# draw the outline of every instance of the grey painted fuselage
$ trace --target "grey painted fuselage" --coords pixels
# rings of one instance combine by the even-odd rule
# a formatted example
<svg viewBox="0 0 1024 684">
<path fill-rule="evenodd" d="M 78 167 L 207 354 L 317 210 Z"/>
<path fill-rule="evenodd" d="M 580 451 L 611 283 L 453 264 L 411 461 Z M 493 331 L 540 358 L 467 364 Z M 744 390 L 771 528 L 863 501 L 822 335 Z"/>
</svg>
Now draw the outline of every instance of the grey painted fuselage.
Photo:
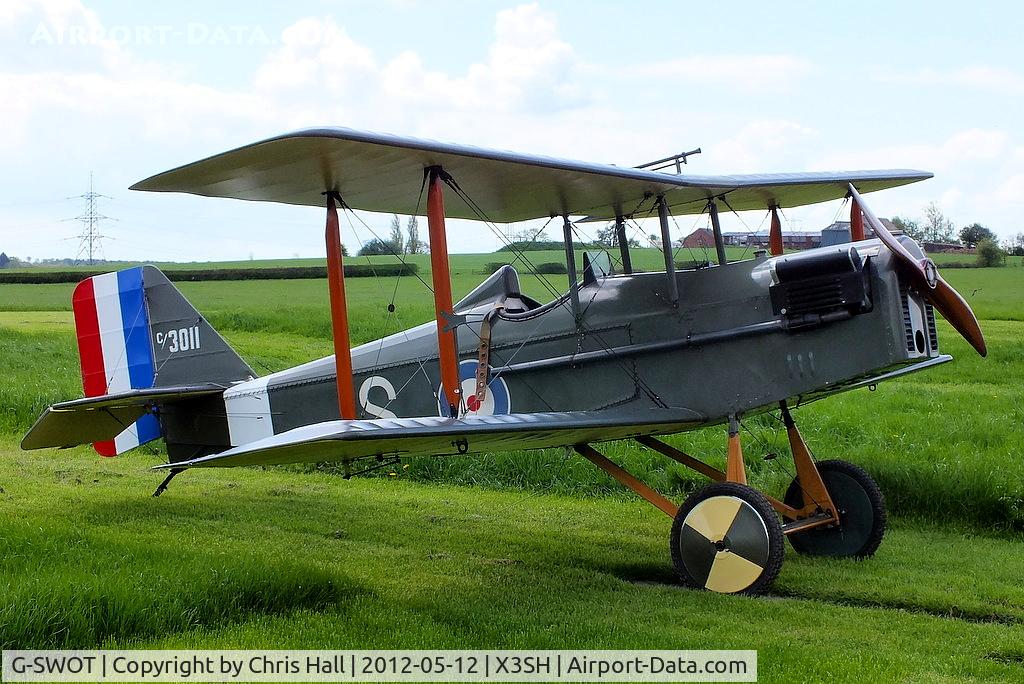
<svg viewBox="0 0 1024 684">
<path fill-rule="evenodd" d="M 474 394 L 481 320 L 491 313 L 489 385 L 478 414 L 556 411 L 596 411 L 606 415 L 646 408 L 682 408 L 697 418 L 679 425 L 679 431 L 722 422 L 730 415 L 764 410 L 784 399 L 817 397 L 905 365 L 939 356 L 933 316 L 921 299 L 901 286 L 890 252 L 872 240 L 853 245 L 867 300 L 856 305 L 839 297 L 818 264 L 852 249 L 850 245 L 810 250 L 794 257 L 759 258 L 676 274 L 679 302 L 670 301 L 666 273 L 638 273 L 585 279 L 579 290 L 581 312 L 577 323 L 568 295 L 542 306 L 518 292 L 518 279 L 509 266 L 498 272 L 454 308 L 467 319 L 457 329 L 464 399 Z M 172 461 L 212 453 L 305 425 L 338 419 L 333 356 L 325 358 L 233 386 L 205 408 L 226 418 L 228 429 L 201 428 L 175 429 L 175 420 L 164 421 Z M 353 349 L 354 387 L 361 418 L 441 415 L 435 322 L 431 322 Z M 790 272 L 791 300 L 803 306 L 773 304 L 771 289 L 779 287 L 783 272 Z M 919 253 L 916 243 L 906 240 L 907 247 Z"/>
</svg>

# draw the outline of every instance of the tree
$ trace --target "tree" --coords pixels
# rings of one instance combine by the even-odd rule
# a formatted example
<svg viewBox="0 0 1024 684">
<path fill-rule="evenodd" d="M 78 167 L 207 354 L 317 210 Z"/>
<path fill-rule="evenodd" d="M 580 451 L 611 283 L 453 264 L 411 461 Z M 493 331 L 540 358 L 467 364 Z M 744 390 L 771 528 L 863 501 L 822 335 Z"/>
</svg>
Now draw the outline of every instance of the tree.
<svg viewBox="0 0 1024 684">
<path fill-rule="evenodd" d="M 951 220 L 947 218 L 935 202 L 931 202 L 926 207 L 923 227 L 924 239 L 931 242 L 943 242 L 948 243 L 956 241 L 954 225 Z"/>
<path fill-rule="evenodd" d="M 1005 251 L 1015 256 L 1024 256 L 1024 233 L 1017 233 L 1016 235 L 1008 239 L 1004 244 Z"/>
<path fill-rule="evenodd" d="M 6 268 L 10 264 L 11 260 L 6 253 L 0 251 L 0 268 Z"/>
<path fill-rule="evenodd" d="M 514 233 L 509 236 L 512 242 L 523 243 L 536 242 L 534 241 L 545 242 L 550 241 L 550 238 L 544 229 L 537 230 L 528 228 L 525 228 Z"/>
<path fill-rule="evenodd" d="M 411 254 L 418 254 L 426 251 L 425 244 L 419 239 L 418 224 L 417 216 L 410 216 L 408 220 L 406 229 L 407 233 L 406 248 L 407 252 Z"/>
<path fill-rule="evenodd" d="M 395 254 L 402 254 L 404 250 L 404 238 L 399 217 L 396 213 L 392 219 L 390 227 L 390 233 L 388 242 L 393 246 L 393 250 Z"/>
<path fill-rule="evenodd" d="M 616 246 L 618 242 L 618 237 L 616 227 L 614 223 L 610 223 L 603 228 L 598 229 L 596 233 L 596 243 L 599 245 L 610 248 Z"/>
<path fill-rule="evenodd" d="M 619 243 L 618 238 L 618 233 L 614 224 L 612 223 L 603 228 L 597 230 L 595 240 L 595 244 L 608 248 L 616 247 Z M 630 248 L 641 248 L 640 243 L 634 238 L 627 238 L 627 246 Z"/>
<path fill-rule="evenodd" d="M 359 251 L 358 256 L 391 255 L 399 253 L 395 245 L 387 241 L 377 238 L 375 238 L 364 243 Z"/>
<path fill-rule="evenodd" d="M 977 264 L 981 267 L 993 267 L 1004 266 L 1006 259 L 1006 254 L 993 239 L 983 239 L 977 245 Z"/>
<path fill-rule="evenodd" d="M 891 220 L 895 227 L 901 231 L 907 236 L 917 241 L 921 241 L 925 239 L 925 235 L 923 230 L 917 221 L 908 217 L 894 216 Z"/>
<path fill-rule="evenodd" d="M 988 240 L 994 242 L 996 241 L 996 235 L 988 228 L 978 223 L 974 223 L 961 228 L 959 235 L 961 243 L 968 247 L 974 247 L 984 240 Z"/>
</svg>

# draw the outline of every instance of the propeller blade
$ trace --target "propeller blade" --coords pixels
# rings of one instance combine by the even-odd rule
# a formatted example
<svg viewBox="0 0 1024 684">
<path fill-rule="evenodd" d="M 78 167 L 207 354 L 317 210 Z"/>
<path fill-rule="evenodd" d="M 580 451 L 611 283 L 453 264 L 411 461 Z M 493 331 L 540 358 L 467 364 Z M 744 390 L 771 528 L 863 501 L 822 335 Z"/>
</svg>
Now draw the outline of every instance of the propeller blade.
<svg viewBox="0 0 1024 684">
<path fill-rule="evenodd" d="M 968 342 L 982 357 L 987 356 L 987 347 L 978 321 L 969 305 L 962 296 L 938 274 L 935 288 L 930 293 L 926 292 L 925 295 L 943 316 Z"/>
<path fill-rule="evenodd" d="M 978 321 L 971 308 L 964 298 L 940 276 L 933 261 L 928 258 L 919 259 L 909 252 L 884 225 L 864 202 L 853 184 L 849 184 L 850 195 L 858 205 L 879 239 L 894 255 L 912 278 L 914 286 L 964 338 L 984 358 L 987 354 L 987 347 Z"/>
</svg>

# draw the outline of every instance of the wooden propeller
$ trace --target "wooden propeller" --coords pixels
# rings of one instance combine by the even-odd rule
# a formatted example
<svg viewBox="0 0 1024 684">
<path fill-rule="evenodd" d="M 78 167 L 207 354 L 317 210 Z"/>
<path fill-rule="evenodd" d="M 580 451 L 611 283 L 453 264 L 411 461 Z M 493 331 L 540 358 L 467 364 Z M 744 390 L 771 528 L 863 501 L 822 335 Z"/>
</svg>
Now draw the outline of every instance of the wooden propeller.
<svg viewBox="0 0 1024 684">
<path fill-rule="evenodd" d="M 978 321 L 972 310 L 964 298 L 940 276 L 933 261 L 929 258 L 918 258 L 909 252 L 882 223 L 865 203 L 854 186 L 850 183 L 849 188 L 850 195 L 857 204 L 872 227 L 877 237 L 895 256 L 911 279 L 915 289 L 937 309 L 941 314 L 968 342 L 984 358 L 987 354 L 987 347 Z"/>
</svg>

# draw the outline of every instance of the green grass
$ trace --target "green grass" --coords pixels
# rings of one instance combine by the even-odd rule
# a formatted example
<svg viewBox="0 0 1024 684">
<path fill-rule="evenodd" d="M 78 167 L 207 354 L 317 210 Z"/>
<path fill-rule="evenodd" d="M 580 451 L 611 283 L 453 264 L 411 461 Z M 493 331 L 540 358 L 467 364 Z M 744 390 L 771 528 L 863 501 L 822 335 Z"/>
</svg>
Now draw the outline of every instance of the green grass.
<svg viewBox="0 0 1024 684">
<path fill-rule="evenodd" d="M 866 466 L 880 481 L 896 514 L 948 518 L 996 528 L 1024 530 L 1024 324 L 1014 321 L 985 321 L 991 352 L 987 359 L 980 359 L 942 322 L 940 330 L 943 348 L 958 357 L 952 364 L 880 385 L 875 393 L 863 389 L 809 405 L 797 412 L 806 439 L 820 458 L 845 458 Z M 80 395 L 78 364 L 69 312 L 8 312 L 0 314 L 0 375 L 10 380 L 0 386 L 0 432 L 22 434 L 49 403 Z M 531 452 L 510 452 L 470 458 L 412 459 L 402 476 L 418 481 L 519 488 L 537 491 L 603 495 L 619 490 L 616 483 L 589 463 L 560 449 Z M 327 337 L 311 337 L 285 332 L 252 332 L 229 329 L 224 333 L 242 355 L 264 372 L 285 368 L 331 352 Z M 793 476 L 779 422 L 764 416 L 744 420 L 746 449 L 753 483 L 780 496 Z M 604 452 L 661 490 L 681 497 L 704 482 L 694 473 L 650 451 L 629 443 L 607 445 Z M 671 437 L 666 440 L 721 467 L 724 462 L 724 435 L 718 428 Z M 781 459 L 762 460 L 768 453 L 781 453 Z"/>
<path fill-rule="evenodd" d="M 28 453 L 17 450 L 17 439 L 47 404 L 81 394 L 67 285 L 0 285 L 0 491 L 0 645 L 5 647 L 302 648 L 321 647 L 758 648 L 762 681 L 1019 680 L 1024 674 L 1024 588 L 1019 580 L 1024 535 L 1024 269 L 947 269 L 943 274 L 977 310 L 990 345 L 990 358 L 979 360 L 947 325 L 939 323 L 943 350 L 955 355 L 956 363 L 807 406 L 796 413 L 805 437 L 820 458 L 847 458 L 864 465 L 879 479 L 895 518 L 878 557 L 862 563 L 806 559 L 791 553 L 770 596 L 756 599 L 684 591 L 673 583 L 667 547 L 669 521 L 580 458 L 558 450 L 457 459 L 419 459 L 380 477 L 344 481 L 329 469 L 291 468 L 189 472 L 158 500 L 148 496 L 161 477 L 146 468 L 162 459 L 158 449 L 146 449 L 115 459 L 99 459 L 88 448 Z M 184 282 L 182 291 L 256 368 L 275 371 L 331 352 L 324 281 Z M 348 281 L 354 340 L 358 343 L 432 318 L 430 295 L 414 278 Z M 745 445 L 752 483 L 778 495 L 790 479 L 784 436 L 770 418 L 746 420 Z M 678 501 L 701 483 L 691 473 L 636 445 L 613 444 L 606 453 Z M 672 442 L 721 466 L 725 435 L 714 429 L 673 437 Z M 453 277 L 457 297 L 478 284 L 477 263 L 466 258 Z M 546 288 L 526 275 L 523 289 L 543 300 Z M 397 319 L 382 310 L 397 286 Z"/>
<path fill-rule="evenodd" d="M 861 390 L 802 408 L 797 416 L 812 448 L 822 458 L 846 458 L 867 466 L 881 482 L 895 511 L 907 515 L 942 516 L 999 528 L 1024 529 L 1024 361 L 1024 268 L 949 270 L 943 275 L 966 296 L 982 319 L 991 351 L 989 358 L 980 360 L 950 328 L 940 321 L 942 348 L 956 357 L 956 363 L 879 386 L 877 393 Z M 181 289 L 259 372 L 271 372 L 332 353 L 325 281 L 182 282 Z M 23 432 L 46 405 L 79 394 L 77 359 L 70 316 L 63 311 L 0 311 L 0 374 L 16 381 L 0 386 L 0 430 Z M 539 452 L 513 452 L 476 458 L 414 459 L 406 475 L 409 479 L 603 495 L 619 487 L 602 472 L 558 449 Z M 416 279 L 352 279 L 348 284 L 352 340 L 358 344 L 433 318 L 430 294 Z M 758 418 L 747 420 L 746 448 L 755 484 L 780 495 L 792 477 L 787 459 L 761 461 L 767 453 L 785 452 L 785 440 L 777 422 Z M 659 488 L 679 496 L 691 491 L 702 482 L 691 472 L 635 445 L 609 445 L 608 454 Z M 70 285 L 1 285 L 0 293 L 18 292 L 13 301 L 0 298 L 0 308 L 68 309 Z M 724 437 L 719 430 L 707 430 L 668 439 L 682 448 L 721 465 Z M 457 297 L 469 291 L 483 277 L 468 268 L 452 277 Z M 546 290 L 531 276 L 524 276 L 524 289 L 539 297 Z M 396 313 L 390 317 L 384 307 L 396 291 Z"/>
<path fill-rule="evenodd" d="M 773 594 L 764 598 L 729 597 L 679 589 L 671 578 L 667 558 L 668 519 L 644 504 L 616 497 L 596 500 L 385 480 L 353 480 L 276 470 L 201 471 L 184 474 L 160 500 L 148 496 L 159 477 L 143 469 L 158 460 L 146 454 L 99 461 L 85 448 L 54 455 L 19 453 L 9 441 L 0 446 L 0 645 L 5 647 L 444 648 L 756 648 L 760 653 L 761 681 L 822 680 L 851 681 L 980 677 L 1005 680 L 1019 676 L 1024 598 L 1017 568 L 1024 542 L 952 528 L 899 522 L 874 560 L 860 563 L 802 559 L 791 552 Z"/>
<path fill-rule="evenodd" d="M 268 268 L 314 266 L 326 266 L 326 257 L 281 259 L 193 262 L 148 262 L 164 270 L 183 270 L 229 268 Z M 487 263 L 516 259 L 512 252 L 499 252 L 468 254 L 451 254 L 449 258 L 452 273 L 463 271 L 480 271 Z M 648 270 L 663 269 L 663 257 L 661 251 L 655 248 L 635 248 L 631 250 L 632 261 L 635 268 Z M 547 262 L 565 262 L 564 250 L 537 250 L 525 252 L 525 259 L 534 265 Z M 678 248 L 675 255 L 677 261 L 714 259 L 714 250 Z M 8 269 L 12 271 L 96 271 L 96 266 L 79 265 L 75 266 L 43 266 Z M 397 257 L 390 255 L 363 257 L 354 255 L 345 257 L 346 263 L 396 263 Z M 430 267 L 430 254 L 403 255 L 403 261 L 416 264 L 426 272 Z M 752 257 L 753 248 L 735 247 L 726 247 L 728 259 L 733 260 Z M 113 270 L 135 266 L 143 262 L 107 262 L 101 266 Z M 576 250 L 577 265 L 582 263 L 582 250 Z M 610 251 L 616 260 L 619 252 L 615 249 Z"/>
</svg>

